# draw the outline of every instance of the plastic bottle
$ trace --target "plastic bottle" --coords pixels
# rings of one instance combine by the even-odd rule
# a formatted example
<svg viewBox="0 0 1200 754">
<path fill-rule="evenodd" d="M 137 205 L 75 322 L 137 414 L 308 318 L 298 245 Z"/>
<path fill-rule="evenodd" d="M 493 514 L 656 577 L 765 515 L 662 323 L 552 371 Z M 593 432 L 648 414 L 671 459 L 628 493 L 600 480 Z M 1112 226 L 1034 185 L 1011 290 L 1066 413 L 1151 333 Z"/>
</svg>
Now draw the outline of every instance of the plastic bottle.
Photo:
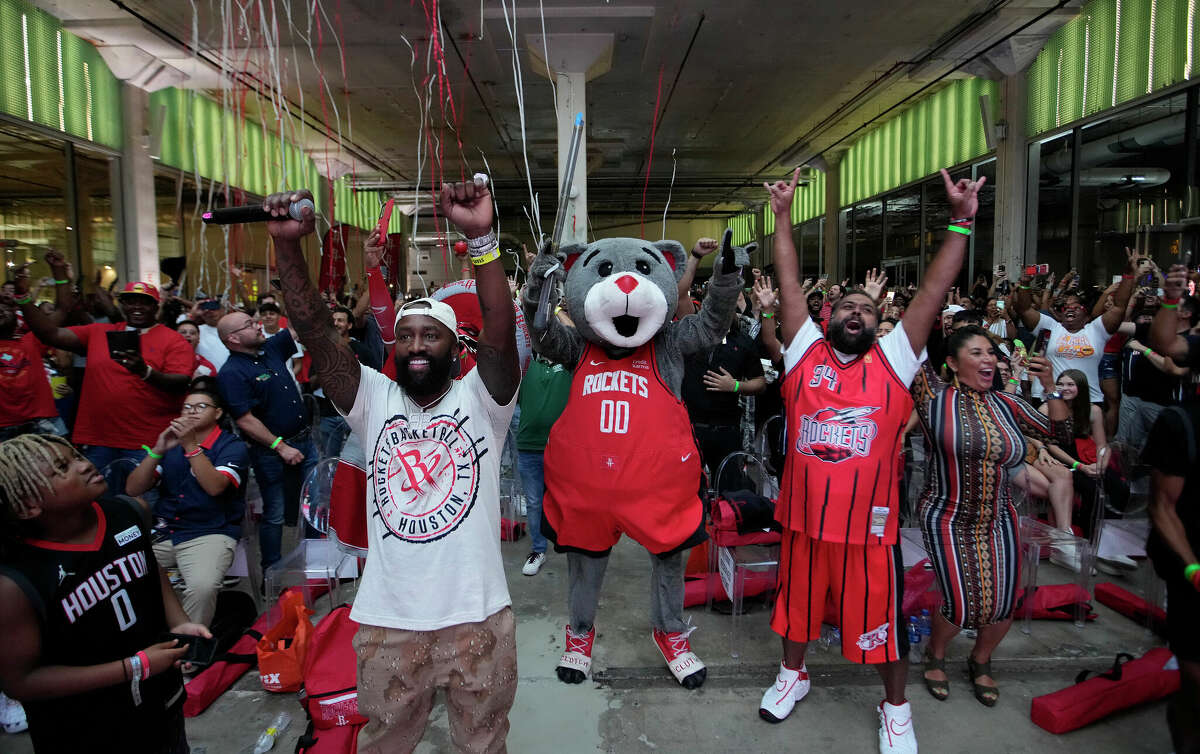
<svg viewBox="0 0 1200 754">
<path fill-rule="evenodd" d="M 932 630 L 932 622 L 930 612 L 928 609 L 923 609 L 921 612 L 920 624 L 919 624 L 922 637 L 927 637 L 931 636 Z"/>
<path fill-rule="evenodd" d="M 841 645 L 841 637 L 840 630 L 835 626 L 827 624 L 823 624 L 821 629 L 820 640 L 821 645 L 827 649 L 832 647 L 840 649 Z"/>
<path fill-rule="evenodd" d="M 291 714 L 285 711 L 279 713 L 272 723 L 259 737 L 254 749 L 254 754 L 263 754 L 269 751 L 274 747 L 277 737 L 285 731 L 289 725 L 291 720 Z"/>
<path fill-rule="evenodd" d="M 921 643 L 922 637 L 918 615 L 910 617 L 907 627 L 908 636 L 908 640 L 910 647 L 910 662 L 921 662 L 923 658 Z"/>
</svg>

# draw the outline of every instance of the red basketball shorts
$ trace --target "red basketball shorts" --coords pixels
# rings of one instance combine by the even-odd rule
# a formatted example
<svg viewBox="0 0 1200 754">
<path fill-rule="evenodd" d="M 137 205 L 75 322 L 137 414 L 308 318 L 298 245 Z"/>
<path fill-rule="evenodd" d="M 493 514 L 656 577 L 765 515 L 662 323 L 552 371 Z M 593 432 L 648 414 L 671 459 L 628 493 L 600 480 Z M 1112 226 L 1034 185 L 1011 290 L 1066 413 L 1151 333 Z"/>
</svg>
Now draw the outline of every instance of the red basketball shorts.
<svg viewBox="0 0 1200 754">
<path fill-rule="evenodd" d="M 785 529 L 781 543 L 778 590 L 771 621 L 771 628 L 786 639 L 797 642 L 818 641 L 827 606 L 841 633 L 842 653 L 848 660 L 861 664 L 877 664 L 899 660 L 908 654 L 907 637 L 901 614 L 903 576 L 899 545 L 859 545 L 810 539 L 806 534 Z"/>
</svg>

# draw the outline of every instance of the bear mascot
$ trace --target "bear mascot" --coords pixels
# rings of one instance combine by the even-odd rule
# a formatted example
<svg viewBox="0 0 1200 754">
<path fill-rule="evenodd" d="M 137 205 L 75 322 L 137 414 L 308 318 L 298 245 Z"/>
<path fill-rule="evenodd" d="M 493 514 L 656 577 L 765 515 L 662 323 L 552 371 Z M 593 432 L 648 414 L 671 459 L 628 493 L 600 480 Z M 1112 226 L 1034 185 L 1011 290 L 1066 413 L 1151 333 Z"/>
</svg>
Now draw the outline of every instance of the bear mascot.
<svg viewBox="0 0 1200 754">
<path fill-rule="evenodd" d="M 651 564 L 650 607 L 653 638 L 676 680 L 688 689 L 698 688 L 706 678 L 705 666 L 691 650 L 688 624 L 683 620 L 685 550 L 706 540 L 704 507 L 700 498 L 701 462 L 681 393 L 685 356 L 711 348 L 728 332 L 742 283 L 741 267 L 749 263 L 748 250 L 731 246 L 731 232 L 727 229 L 701 311 L 673 320 L 688 252 L 676 241 L 649 242 L 630 238 L 611 238 L 562 248 L 556 257 L 548 245 L 534 258 L 522 297 L 527 322 L 533 324 L 544 284 L 553 286 L 548 303 L 557 304 L 559 282 L 573 327 L 550 315 L 542 328 L 530 327 L 535 351 L 574 370 L 566 408 L 551 430 L 546 448 L 542 531 L 568 559 L 568 620 L 565 651 L 555 672 L 563 683 L 581 683 L 590 673 L 597 604 L 610 551 L 624 532 L 649 551 Z"/>
</svg>

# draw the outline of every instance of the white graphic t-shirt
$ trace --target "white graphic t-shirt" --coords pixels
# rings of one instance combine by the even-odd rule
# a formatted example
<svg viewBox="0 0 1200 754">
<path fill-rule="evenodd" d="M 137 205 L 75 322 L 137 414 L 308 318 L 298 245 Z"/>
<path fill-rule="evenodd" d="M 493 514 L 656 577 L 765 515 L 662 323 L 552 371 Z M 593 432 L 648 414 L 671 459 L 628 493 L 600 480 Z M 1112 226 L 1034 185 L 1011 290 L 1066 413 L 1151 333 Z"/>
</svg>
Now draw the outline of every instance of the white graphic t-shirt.
<svg viewBox="0 0 1200 754">
<path fill-rule="evenodd" d="M 1047 343 L 1046 356 L 1052 367 L 1055 379 L 1066 369 L 1078 369 L 1086 375 L 1089 385 L 1089 402 L 1100 403 L 1104 400 L 1099 377 L 1099 366 L 1103 356 L 1104 347 L 1110 337 L 1101 317 L 1095 318 L 1078 331 L 1073 333 L 1066 330 L 1060 322 L 1042 313 L 1039 322 L 1032 332 L 1036 336 L 1044 329 L 1049 329 L 1051 334 Z M 1036 378 L 1033 382 L 1033 395 L 1039 397 L 1042 393 L 1041 384 Z"/>
<path fill-rule="evenodd" d="M 511 603 L 501 559 L 499 481 L 500 457 L 517 398 L 502 406 L 494 402 L 476 369 L 453 383 L 447 395 L 426 412 L 414 403 L 397 383 L 379 372 L 364 366 L 353 408 L 345 419 L 362 441 L 366 455 L 369 555 L 350 617 L 361 624 L 424 631 L 483 620 Z"/>
</svg>

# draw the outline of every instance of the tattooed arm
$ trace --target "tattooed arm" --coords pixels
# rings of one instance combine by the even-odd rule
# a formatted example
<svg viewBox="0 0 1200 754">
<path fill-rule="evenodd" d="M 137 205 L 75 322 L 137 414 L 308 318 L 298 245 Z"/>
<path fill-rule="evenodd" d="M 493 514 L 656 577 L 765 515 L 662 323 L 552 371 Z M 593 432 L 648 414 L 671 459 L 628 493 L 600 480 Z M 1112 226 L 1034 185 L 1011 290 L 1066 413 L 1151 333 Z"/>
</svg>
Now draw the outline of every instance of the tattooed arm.
<svg viewBox="0 0 1200 754">
<path fill-rule="evenodd" d="M 476 358 L 480 376 L 492 398 L 500 405 L 507 405 L 515 394 L 520 382 L 520 369 L 516 343 L 514 304 L 502 262 L 497 258 L 475 267 L 476 289 L 483 320 L 483 328 L 477 343 Z M 492 198 L 485 181 L 442 185 L 441 205 L 444 215 L 471 239 L 487 236 L 492 230 L 493 214 Z"/>
<path fill-rule="evenodd" d="M 267 222 L 267 229 L 274 242 L 279 276 L 291 327 L 295 328 L 301 342 L 311 353 L 313 371 L 320 374 L 326 395 L 343 413 L 350 413 L 360 382 L 360 365 L 349 346 L 344 344 L 333 326 L 332 314 L 311 281 L 301 246 L 301 239 L 314 231 L 316 214 L 305 209 L 303 221 L 292 220 L 287 213 L 290 204 L 313 196 L 307 189 L 291 193 L 277 193 L 266 198 L 264 208 L 278 219 Z"/>
</svg>

